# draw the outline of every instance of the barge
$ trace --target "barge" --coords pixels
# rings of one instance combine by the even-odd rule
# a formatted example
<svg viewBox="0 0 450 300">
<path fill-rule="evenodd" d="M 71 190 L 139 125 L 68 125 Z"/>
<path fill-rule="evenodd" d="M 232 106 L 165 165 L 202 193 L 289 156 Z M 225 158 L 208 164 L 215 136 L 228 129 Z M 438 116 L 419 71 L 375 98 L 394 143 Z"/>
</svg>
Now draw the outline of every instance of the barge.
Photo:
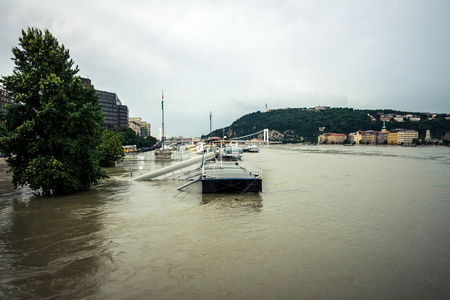
<svg viewBox="0 0 450 300">
<path fill-rule="evenodd" d="M 260 170 L 241 161 L 224 161 L 221 160 L 217 161 L 205 162 L 202 168 L 201 183 L 202 181 L 202 193 L 217 193 L 240 192 L 242 193 L 247 192 L 262 192 L 262 183 L 261 172 Z"/>
</svg>

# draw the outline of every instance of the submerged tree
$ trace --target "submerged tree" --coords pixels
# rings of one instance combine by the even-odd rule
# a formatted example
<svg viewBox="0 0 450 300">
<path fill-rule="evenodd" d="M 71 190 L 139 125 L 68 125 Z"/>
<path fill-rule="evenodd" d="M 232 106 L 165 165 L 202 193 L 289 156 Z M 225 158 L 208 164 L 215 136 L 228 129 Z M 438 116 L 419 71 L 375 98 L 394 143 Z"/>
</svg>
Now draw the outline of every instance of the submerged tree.
<svg viewBox="0 0 450 300">
<path fill-rule="evenodd" d="M 28 28 L 19 39 L 19 47 L 12 48 L 14 65 L 13 75 L 3 77 L 1 81 L 13 99 L 2 119 L 3 132 L 0 138 L 0 150 L 7 155 L 7 161 L 13 173 L 12 181 L 15 187 L 28 185 L 35 190 L 41 189 L 44 194 L 63 194 L 87 189 L 106 176 L 99 165 L 99 145 L 101 141 L 103 115 L 93 88 L 84 86 L 77 74 L 79 70 L 69 55 L 69 51 L 57 41 L 48 30 L 42 31 L 35 28 Z"/>
<path fill-rule="evenodd" d="M 100 165 L 103 167 L 114 167 L 116 162 L 119 162 L 123 160 L 125 155 L 123 149 L 122 144 L 117 135 L 113 132 L 105 128 L 103 129 L 102 136 L 102 141 L 99 147 L 100 152 L 101 150 L 100 161 Z"/>
</svg>

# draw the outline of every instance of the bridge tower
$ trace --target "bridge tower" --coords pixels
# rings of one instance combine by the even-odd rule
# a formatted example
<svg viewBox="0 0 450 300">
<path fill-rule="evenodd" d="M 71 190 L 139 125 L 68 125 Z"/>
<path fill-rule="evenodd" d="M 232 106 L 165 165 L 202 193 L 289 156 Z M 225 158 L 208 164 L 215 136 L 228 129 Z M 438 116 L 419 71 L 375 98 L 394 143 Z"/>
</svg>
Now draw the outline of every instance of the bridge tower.
<svg viewBox="0 0 450 300">
<path fill-rule="evenodd" d="M 268 144 L 269 142 L 269 129 L 264 129 L 264 142 Z"/>
</svg>

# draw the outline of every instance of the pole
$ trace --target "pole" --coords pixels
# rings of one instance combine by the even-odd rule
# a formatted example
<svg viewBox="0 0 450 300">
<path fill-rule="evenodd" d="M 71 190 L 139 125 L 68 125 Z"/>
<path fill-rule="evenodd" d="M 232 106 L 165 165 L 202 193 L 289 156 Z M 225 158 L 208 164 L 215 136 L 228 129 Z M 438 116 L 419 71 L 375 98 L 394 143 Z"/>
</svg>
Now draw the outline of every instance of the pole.
<svg viewBox="0 0 450 300">
<path fill-rule="evenodd" d="M 210 149 L 212 153 L 212 111 L 210 111 Z"/>
<path fill-rule="evenodd" d="M 164 101 L 163 90 L 162 93 L 162 103 L 161 101 L 162 109 L 162 135 L 161 140 L 162 148 L 164 151 L 164 139 L 165 135 L 164 128 Z"/>
</svg>

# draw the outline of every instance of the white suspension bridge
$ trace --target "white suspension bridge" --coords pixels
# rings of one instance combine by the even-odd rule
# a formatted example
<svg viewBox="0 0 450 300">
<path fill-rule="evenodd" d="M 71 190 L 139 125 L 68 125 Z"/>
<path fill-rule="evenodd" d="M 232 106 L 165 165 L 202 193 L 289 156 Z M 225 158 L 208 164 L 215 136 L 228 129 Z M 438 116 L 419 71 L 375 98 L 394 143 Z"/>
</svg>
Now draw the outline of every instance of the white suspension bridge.
<svg viewBox="0 0 450 300">
<path fill-rule="evenodd" d="M 274 144 L 278 144 L 282 143 L 283 137 L 281 134 L 276 131 L 267 129 L 264 129 L 253 133 L 242 136 L 233 138 L 229 138 L 229 140 L 244 143 L 252 142 L 257 143 Z M 166 140 L 175 139 L 181 135 L 167 131 L 166 132 Z M 160 128 L 152 133 L 152 135 L 161 140 L 162 135 L 162 128 Z M 172 136 L 172 138 L 167 138 L 167 136 Z"/>
</svg>

